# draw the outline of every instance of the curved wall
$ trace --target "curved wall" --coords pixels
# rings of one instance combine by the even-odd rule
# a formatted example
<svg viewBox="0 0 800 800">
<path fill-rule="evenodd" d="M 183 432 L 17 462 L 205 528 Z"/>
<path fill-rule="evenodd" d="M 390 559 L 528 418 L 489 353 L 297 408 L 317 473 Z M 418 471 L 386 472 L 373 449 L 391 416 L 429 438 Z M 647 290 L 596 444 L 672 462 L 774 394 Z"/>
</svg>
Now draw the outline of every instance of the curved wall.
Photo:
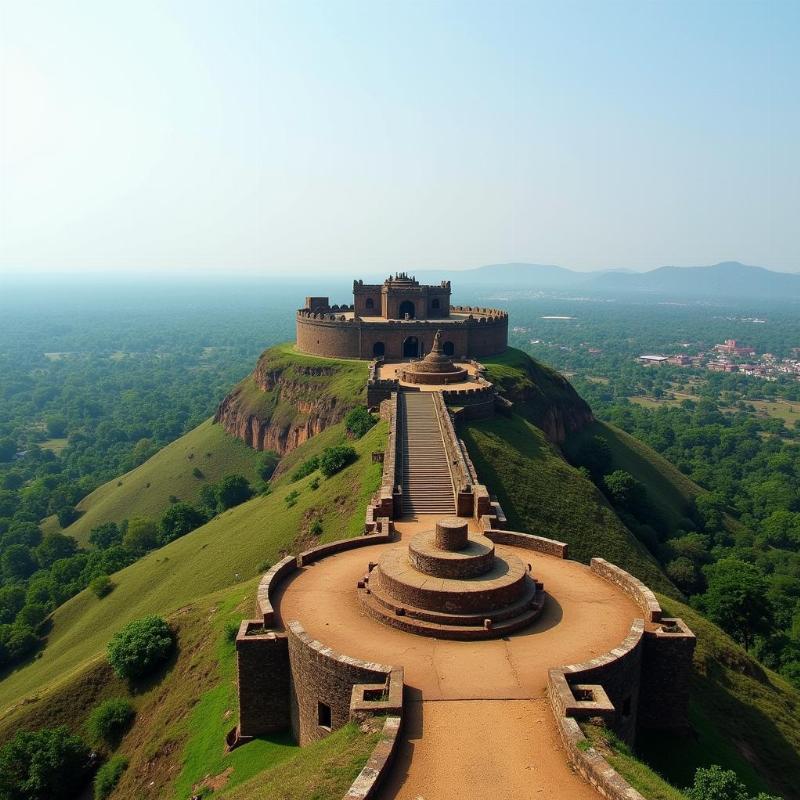
<svg viewBox="0 0 800 800">
<path fill-rule="evenodd" d="M 371 359 L 378 355 L 390 359 L 408 357 L 404 350 L 408 338 L 415 337 L 418 343 L 417 355 L 421 356 L 430 351 L 436 330 L 441 329 L 443 343 L 451 343 L 455 357 L 484 357 L 502 352 L 507 348 L 508 328 L 508 314 L 496 309 L 465 307 L 454 307 L 450 311 L 470 314 L 472 318 L 444 323 L 434 320 L 366 322 L 362 319 L 347 318 L 334 312 L 315 312 L 300 309 L 296 316 L 296 337 L 298 349 L 304 352 L 325 357 Z M 376 345 L 382 345 L 381 352 L 376 351 Z"/>
</svg>

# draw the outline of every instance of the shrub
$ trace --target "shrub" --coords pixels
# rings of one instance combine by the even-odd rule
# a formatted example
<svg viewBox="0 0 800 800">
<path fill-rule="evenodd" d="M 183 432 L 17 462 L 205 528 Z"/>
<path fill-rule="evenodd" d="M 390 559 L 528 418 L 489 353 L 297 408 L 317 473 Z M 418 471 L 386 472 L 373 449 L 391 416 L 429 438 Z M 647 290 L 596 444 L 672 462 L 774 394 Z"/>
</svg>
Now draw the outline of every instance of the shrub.
<svg viewBox="0 0 800 800">
<path fill-rule="evenodd" d="M 116 786 L 120 779 L 123 773 L 128 768 L 128 760 L 123 756 L 116 756 L 99 768 L 95 777 L 94 784 L 94 800 L 105 800 Z"/>
<path fill-rule="evenodd" d="M 713 765 L 708 768 L 698 768 L 695 774 L 693 786 L 687 790 L 687 797 L 691 800 L 752 800 L 747 788 L 739 780 L 735 772 L 731 770 L 723 770 L 719 765 Z M 760 792 L 753 800 L 779 800 L 781 799 Z"/>
<path fill-rule="evenodd" d="M 66 800 L 79 796 L 82 785 L 89 772 L 89 748 L 80 738 L 70 733 L 65 725 L 57 728 L 34 731 L 18 731 L 12 740 L 0 750 L 0 799 L 10 800 Z"/>
<path fill-rule="evenodd" d="M 319 457 L 315 456 L 301 463 L 299 467 L 292 473 L 291 478 L 292 481 L 300 480 L 313 472 L 319 468 L 320 461 Z"/>
<path fill-rule="evenodd" d="M 108 659 L 118 677 L 136 678 L 146 675 L 167 658 L 173 648 L 174 642 L 172 631 L 164 620 L 157 616 L 149 616 L 129 623 L 110 640 L 107 650 Z"/>
<path fill-rule="evenodd" d="M 176 502 L 165 511 L 159 524 L 163 542 L 168 543 L 192 531 L 206 522 L 206 515 L 187 502 Z"/>
<path fill-rule="evenodd" d="M 198 467 L 194 467 L 192 471 L 192 475 L 197 479 L 202 479 L 204 478 L 204 474 Z"/>
<path fill-rule="evenodd" d="M 362 405 L 351 410 L 345 418 L 345 425 L 347 432 L 357 439 L 360 438 L 370 430 L 377 423 L 377 418 L 373 415 Z"/>
<path fill-rule="evenodd" d="M 321 535 L 323 532 L 323 525 L 320 519 L 316 519 L 310 527 L 309 531 L 312 535 L 317 536 Z"/>
<path fill-rule="evenodd" d="M 288 508 L 293 507 L 295 505 L 300 494 L 297 490 L 293 490 L 285 497 L 285 501 Z"/>
<path fill-rule="evenodd" d="M 89 584 L 89 588 L 98 598 L 102 598 L 108 595 L 114 588 L 114 584 L 108 575 L 105 574 L 101 574 L 92 579 Z"/>
<path fill-rule="evenodd" d="M 235 474 L 224 477 L 216 486 L 216 493 L 219 510 L 225 510 L 238 505 L 250 499 L 253 495 L 253 491 L 247 479 L 241 475 Z"/>
<path fill-rule="evenodd" d="M 95 743 L 105 743 L 114 747 L 132 721 L 135 714 L 132 704 L 126 698 L 112 698 L 102 702 L 92 710 L 87 721 L 87 728 L 91 741 Z"/>
<path fill-rule="evenodd" d="M 238 633 L 241 624 L 239 620 L 227 620 L 224 626 L 224 636 L 226 641 L 230 643 L 234 642 Z"/>
<path fill-rule="evenodd" d="M 341 445 L 334 447 L 326 448 L 323 452 L 319 460 L 319 466 L 320 470 L 326 477 L 330 477 L 341 470 L 356 459 L 357 455 L 353 447 L 346 445 Z"/>
<path fill-rule="evenodd" d="M 309 485 L 311 489 L 315 491 L 319 488 L 320 484 L 320 480 L 319 477 L 315 477 L 310 483 Z"/>
</svg>

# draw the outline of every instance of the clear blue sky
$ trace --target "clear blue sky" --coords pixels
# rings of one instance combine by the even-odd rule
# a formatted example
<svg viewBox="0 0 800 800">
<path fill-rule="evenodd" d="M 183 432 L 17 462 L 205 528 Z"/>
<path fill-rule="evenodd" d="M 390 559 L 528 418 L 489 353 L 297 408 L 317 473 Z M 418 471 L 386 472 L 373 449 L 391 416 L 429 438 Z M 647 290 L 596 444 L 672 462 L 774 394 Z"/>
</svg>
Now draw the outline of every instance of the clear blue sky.
<svg viewBox="0 0 800 800">
<path fill-rule="evenodd" d="M 355 274 L 370 269 L 473 266 L 506 261 L 553 263 L 580 269 L 710 263 L 729 259 L 800 271 L 800 2 L 687 2 L 379 2 L 206 0 L 0 0 L 0 270 L 182 272 L 225 270 L 269 275 L 324 270 Z"/>
</svg>

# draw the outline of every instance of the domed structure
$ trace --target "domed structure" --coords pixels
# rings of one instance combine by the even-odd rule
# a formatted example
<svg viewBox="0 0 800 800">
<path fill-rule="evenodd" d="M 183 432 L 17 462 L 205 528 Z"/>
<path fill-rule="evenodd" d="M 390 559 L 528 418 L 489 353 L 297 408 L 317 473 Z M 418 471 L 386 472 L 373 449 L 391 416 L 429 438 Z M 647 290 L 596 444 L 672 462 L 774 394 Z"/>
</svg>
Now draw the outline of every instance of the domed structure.
<svg viewBox="0 0 800 800">
<path fill-rule="evenodd" d="M 444 353 L 441 341 L 441 331 L 437 329 L 431 350 L 422 360 L 413 363 L 407 368 L 403 370 L 402 378 L 406 383 L 423 384 L 450 384 L 464 381 L 469 377 L 466 369 L 456 365 L 450 357 Z"/>
<path fill-rule="evenodd" d="M 361 605 L 369 615 L 388 625 L 422 635 L 446 639 L 468 640 L 498 638 L 528 625 L 541 614 L 545 597 L 542 585 L 531 576 L 530 566 L 509 551 L 495 552 L 495 543 L 481 535 L 469 536 L 467 522 L 456 517 L 438 521 L 434 530 L 417 534 L 406 549 L 395 548 L 385 553 L 358 586 Z"/>
</svg>

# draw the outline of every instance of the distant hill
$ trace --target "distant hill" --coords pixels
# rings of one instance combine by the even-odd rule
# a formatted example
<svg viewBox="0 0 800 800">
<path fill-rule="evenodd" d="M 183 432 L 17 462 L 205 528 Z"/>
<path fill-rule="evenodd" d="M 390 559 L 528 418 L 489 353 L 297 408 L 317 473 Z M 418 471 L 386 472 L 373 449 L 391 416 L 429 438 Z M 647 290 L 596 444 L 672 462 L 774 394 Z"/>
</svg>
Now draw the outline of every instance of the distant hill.
<svg viewBox="0 0 800 800">
<path fill-rule="evenodd" d="M 704 297 L 782 299 L 800 299 L 800 273 L 777 272 L 762 267 L 745 265 L 738 262 L 724 262 L 713 265 L 684 267 L 666 266 L 644 272 L 616 269 L 608 269 L 595 272 L 579 272 L 558 266 L 521 263 L 495 264 L 467 270 L 421 271 L 415 273 L 420 280 L 436 281 L 450 278 L 457 288 L 487 288 L 522 290 L 569 290 L 608 293 L 647 293 L 680 297 Z"/>
</svg>

